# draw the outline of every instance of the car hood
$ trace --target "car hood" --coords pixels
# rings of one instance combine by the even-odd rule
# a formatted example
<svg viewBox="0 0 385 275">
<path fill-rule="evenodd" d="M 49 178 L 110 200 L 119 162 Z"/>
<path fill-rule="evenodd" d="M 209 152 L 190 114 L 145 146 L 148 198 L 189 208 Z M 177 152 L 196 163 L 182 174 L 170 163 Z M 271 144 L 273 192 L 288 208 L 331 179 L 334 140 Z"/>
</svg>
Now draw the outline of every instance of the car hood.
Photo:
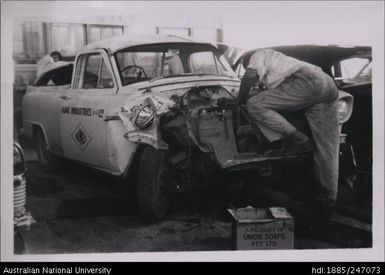
<svg viewBox="0 0 385 275">
<path fill-rule="evenodd" d="M 281 46 L 267 47 L 283 53 L 284 54 L 315 65 L 322 68 L 325 71 L 330 65 L 336 61 L 352 56 L 371 56 L 372 48 L 368 46 L 352 46 L 330 45 L 292 45 L 288 46 Z M 232 66 L 240 62 L 238 60 L 243 60 L 244 67 L 246 68 L 249 62 L 250 58 L 258 49 L 254 49 L 246 52 L 238 59 L 236 63 L 231 64 Z"/>
<path fill-rule="evenodd" d="M 225 76 L 209 75 L 203 75 L 199 76 L 190 76 L 174 77 L 158 79 L 153 81 L 146 81 L 134 83 L 120 88 L 119 93 L 130 93 L 134 90 L 142 91 L 144 93 L 150 93 L 154 91 L 159 92 L 164 92 L 172 90 L 176 90 L 186 88 L 196 87 L 203 86 L 217 86 L 219 85 L 228 88 L 230 92 L 234 95 L 238 90 L 240 85 L 240 79 L 235 77 L 235 78 Z"/>
</svg>

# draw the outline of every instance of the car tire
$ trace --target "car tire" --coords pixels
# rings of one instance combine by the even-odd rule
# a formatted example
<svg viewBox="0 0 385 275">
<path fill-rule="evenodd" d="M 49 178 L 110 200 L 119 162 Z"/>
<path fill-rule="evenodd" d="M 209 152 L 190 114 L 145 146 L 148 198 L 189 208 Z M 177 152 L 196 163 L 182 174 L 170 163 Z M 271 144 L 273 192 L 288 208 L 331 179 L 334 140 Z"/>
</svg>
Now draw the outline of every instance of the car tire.
<svg viewBox="0 0 385 275">
<path fill-rule="evenodd" d="M 58 170 L 60 161 L 58 156 L 57 156 L 50 152 L 48 148 L 48 144 L 44 135 L 42 131 L 38 130 L 35 137 L 37 155 L 39 164 L 42 169 L 47 172 L 52 172 Z"/>
<path fill-rule="evenodd" d="M 166 189 L 163 173 L 164 173 L 166 164 L 166 152 L 152 147 L 146 146 L 141 153 L 137 176 L 137 198 L 139 209 L 146 219 L 155 220 L 161 219 L 166 215 L 170 202 L 169 195 Z"/>
</svg>

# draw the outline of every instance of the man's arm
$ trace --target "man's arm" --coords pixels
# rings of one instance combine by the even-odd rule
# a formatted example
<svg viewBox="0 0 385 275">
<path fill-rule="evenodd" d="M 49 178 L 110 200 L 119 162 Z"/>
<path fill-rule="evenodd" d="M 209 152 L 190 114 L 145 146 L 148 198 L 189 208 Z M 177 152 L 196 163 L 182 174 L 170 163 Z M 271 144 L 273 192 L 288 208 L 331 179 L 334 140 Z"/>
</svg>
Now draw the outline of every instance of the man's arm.
<svg viewBox="0 0 385 275">
<path fill-rule="evenodd" d="M 248 68 L 245 73 L 242 79 L 238 96 L 237 101 L 238 104 L 241 105 L 244 103 L 249 93 L 251 86 L 255 85 L 258 81 L 259 83 L 259 78 L 256 70 L 251 68 Z"/>
</svg>

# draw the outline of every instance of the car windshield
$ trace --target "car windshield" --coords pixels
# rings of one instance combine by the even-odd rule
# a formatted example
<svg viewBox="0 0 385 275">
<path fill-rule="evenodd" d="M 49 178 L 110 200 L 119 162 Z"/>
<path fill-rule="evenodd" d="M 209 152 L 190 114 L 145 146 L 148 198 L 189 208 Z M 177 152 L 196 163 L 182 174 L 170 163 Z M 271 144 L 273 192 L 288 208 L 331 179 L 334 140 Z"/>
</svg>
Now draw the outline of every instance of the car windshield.
<svg viewBox="0 0 385 275">
<path fill-rule="evenodd" d="M 213 46 L 207 44 L 177 43 L 173 44 L 158 44 L 132 47 L 116 52 L 115 56 L 123 86 L 141 81 L 153 80 L 161 78 L 174 77 L 197 75 L 215 75 L 232 77 L 236 77 L 226 60 L 218 54 Z"/>
</svg>

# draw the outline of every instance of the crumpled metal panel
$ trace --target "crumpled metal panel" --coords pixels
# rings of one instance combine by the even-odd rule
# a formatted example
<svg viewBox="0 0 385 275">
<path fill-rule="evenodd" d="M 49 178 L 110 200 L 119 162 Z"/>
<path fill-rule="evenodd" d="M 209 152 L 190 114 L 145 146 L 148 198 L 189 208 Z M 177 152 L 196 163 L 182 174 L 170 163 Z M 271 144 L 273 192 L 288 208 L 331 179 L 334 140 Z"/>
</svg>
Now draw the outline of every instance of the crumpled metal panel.
<svg viewBox="0 0 385 275">
<path fill-rule="evenodd" d="M 130 141 L 136 143 L 142 143 L 147 144 L 154 147 L 158 149 L 168 149 L 168 146 L 161 138 L 159 127 L 159 117 L 163 114 L 167 113 L 172 108 L 175 106 L 175 102 L 165 97 L 157 95 L 152 95 L 150 96 L 146 95 L 141 97 L 140 97 L 135 100 L 130 102 L 121 108 L 121 111 L 117 113 L 124 125 L 127 131 L 124 135 L 125 138 Z M 136 127 L 134 122 L 136 117 L 143 106 L 147 105 L 151 105 L 155 111 L 155 116 L 154 123 L 145 129 L 140 129 Z"/>
<path fill-rule="evenodd" d="M 232 122 L 232 116 L 231 112 L 225 112 L 219 116 L 211 112 L 209 113 L 199 115 L 198 124 L 198 140 L 200 147 L 204 147 L 205 151 L 209 151 L 214 153 L 218 162 L 222 166 L 228 159 L 233 159 L 237 153 L 237 149 Z"/>
<path fill-rule="evenodd" d="M 300 156 L 267 157 L 254 152 L 250 153 L 239 153 L 237 148 L 236 139 L 232 123 L 232 112 L 223 112 L 222 114 L 210 112 L 193 115 L 188 123 L 188 129 L 191 137 L 198 147 L 204 152 L 212 152 L 217 162 L 222 169 L 230 169 L 235 170 L 256 167 L 262 162 L 273 160 L 287 159 L 291 158 L 306 157 L 306 155 Z"/>
</svg>

